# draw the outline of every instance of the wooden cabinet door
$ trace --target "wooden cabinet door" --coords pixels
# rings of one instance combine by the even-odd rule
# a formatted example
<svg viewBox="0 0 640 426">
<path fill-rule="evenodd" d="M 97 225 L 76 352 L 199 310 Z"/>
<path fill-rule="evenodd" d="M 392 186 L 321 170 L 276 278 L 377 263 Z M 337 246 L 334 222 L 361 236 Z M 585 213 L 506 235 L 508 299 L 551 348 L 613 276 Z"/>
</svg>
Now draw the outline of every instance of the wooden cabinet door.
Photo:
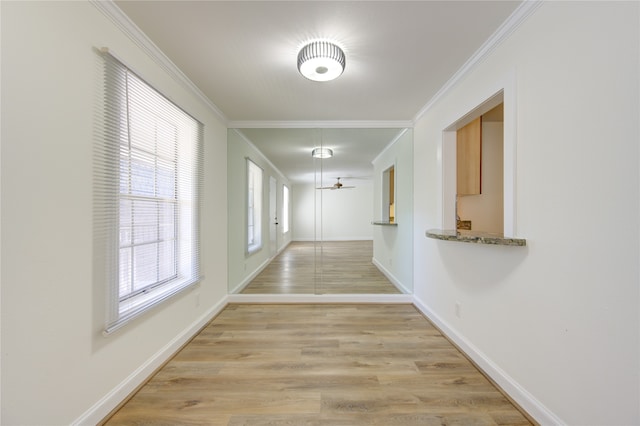
<svg viewBox="0 0 640 426">
<path fill-rule="evenodd" d="M 482 131 L 481 116 L 457 131 L 457 195 L 476 195 L 481 194 L 481 161 L 482 143 L 481 139 Z"/>
</svg>

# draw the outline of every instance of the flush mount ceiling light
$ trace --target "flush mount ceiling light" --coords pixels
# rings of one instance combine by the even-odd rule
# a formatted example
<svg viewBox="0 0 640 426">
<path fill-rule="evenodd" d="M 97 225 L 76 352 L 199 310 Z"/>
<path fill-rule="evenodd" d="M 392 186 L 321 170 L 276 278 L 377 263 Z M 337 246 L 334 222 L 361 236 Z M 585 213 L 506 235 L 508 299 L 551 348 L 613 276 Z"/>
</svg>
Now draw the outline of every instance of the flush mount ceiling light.
<svg viewBox="0 0 640 426">
<path fill-rule="evenodd" d="M 312 150 L 312 157 L 317 158 L 323 159 L 325 158 L 329 158 L 333 156 L 333 152 L 330 148 L 317 147 Z"/>
<path fill-rule="evenodd" d="M 340 76 L 344 70 L 345 66 L 345 55 L 342 49 L 335 44 L 327 41 L 314 41 L 304 46 L 298 54 L 297 64 L 299 72 L 305 77 L 314 81 L 330 81 Z"/>
</svg>

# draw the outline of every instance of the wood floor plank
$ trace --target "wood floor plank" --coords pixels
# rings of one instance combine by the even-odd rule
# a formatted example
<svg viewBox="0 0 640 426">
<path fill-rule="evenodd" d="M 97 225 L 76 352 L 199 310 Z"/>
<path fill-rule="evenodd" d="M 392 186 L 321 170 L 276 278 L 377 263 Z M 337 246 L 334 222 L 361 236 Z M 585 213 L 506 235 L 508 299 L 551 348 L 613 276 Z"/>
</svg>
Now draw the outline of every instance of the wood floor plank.
<svg viewBox="0 0 640 426">
<path fill-rule="evenodd" d="M 373 252 L 373 241 L 291 242 L 271 263 L 241 291 L 246 294 L 392 294 L 401 292 L 372 264 Z"/>
<path fill-rule="evenodd" d="M 470 415 L 463 413 L 453 413 L 442 415 L 419 413 L 405 414 L 351 413 L 333 417 L 329 416 L 296 416 L 278 415 L 256 416 L 232 416 L 229 422 L 229 426 L 287 426 L 291 425 L 300 426 L 352 426 L 356 425 L 369 426 L 405 426 L 409 425 L 434 426 L 452 425 L 457 426 L 481 426 L 496 425 L 495 421 L 489 416 Z"/>
<path fill-rule="evenodd" d="M 147 424 L 152 425 L 368 425 L 527 425 L 532 424 L 496 388 L 411 305 L 238 305 L 229 306 L 171 360 L 117 412 L 105 423 L 109 425 Z"/>
</svg>

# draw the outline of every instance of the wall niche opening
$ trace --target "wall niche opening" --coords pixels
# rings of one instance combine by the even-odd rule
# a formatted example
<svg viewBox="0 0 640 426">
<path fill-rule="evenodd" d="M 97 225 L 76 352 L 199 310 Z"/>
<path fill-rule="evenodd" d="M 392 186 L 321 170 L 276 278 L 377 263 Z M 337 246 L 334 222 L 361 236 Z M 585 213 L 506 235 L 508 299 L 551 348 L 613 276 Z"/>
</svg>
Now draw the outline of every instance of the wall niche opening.
<svg viewBox="0 0 640 426">
<path fill-rule="evenodd" d="M 513 237 L 515 233 L 515 210 L 514 206 L 515 192 L 515 143 L 514 130 L 515 112 L 511 103 L 505 103 L 505 91 L 501 90 L 461 117 L 443 131 L 443 228 L 462 233 L 478 233 L 497 234 L 506 237 Z"/>
<path fill-rule="evenodd" d="M 500 234 L 504 231 L 504 214 L 503 189 L 504 185 L 503 166 L 503 142 L 504 138 L 503 113 L 504 103 L 500 104 L 457 131 L 456 157 L 457 161 L 457 186 L 456 223 L 457 231 L 475 231 Z"/>
<path fill-rule="evenodd" d="M 395 165 L 393 165 L 383 171 L 382 184 L 382 218 L 383 222 L 395 223 L 396 214 L 395 209 L 396 205 L 395 200 Z"/>
</svg>

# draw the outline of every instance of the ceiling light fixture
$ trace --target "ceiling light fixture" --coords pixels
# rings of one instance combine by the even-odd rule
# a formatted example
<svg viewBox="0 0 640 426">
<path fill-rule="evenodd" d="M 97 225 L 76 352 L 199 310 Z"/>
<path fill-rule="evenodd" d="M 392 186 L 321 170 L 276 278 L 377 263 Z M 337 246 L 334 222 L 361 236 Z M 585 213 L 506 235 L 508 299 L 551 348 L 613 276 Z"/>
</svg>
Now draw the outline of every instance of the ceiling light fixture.
<svg viewBox="0 0 640 426">
<path fill-rule="evenodd" d="M 329 158 L 333 156 L 333 152 L 330 148 L 317 147 L 312 150 L 312 157 L 317 158 L 323 159 L 325 158 Z"/>
<path fill-rule="evenodd" d="M 304 46 L 298 53 L 297 64 L 299 72 L 308 79 L 321 82 L 333 80 L 341 75 L 345 67 L 345 55 L 342 49 L 332 42 L 326 41 L 314 41 Z"/>
</svg>

